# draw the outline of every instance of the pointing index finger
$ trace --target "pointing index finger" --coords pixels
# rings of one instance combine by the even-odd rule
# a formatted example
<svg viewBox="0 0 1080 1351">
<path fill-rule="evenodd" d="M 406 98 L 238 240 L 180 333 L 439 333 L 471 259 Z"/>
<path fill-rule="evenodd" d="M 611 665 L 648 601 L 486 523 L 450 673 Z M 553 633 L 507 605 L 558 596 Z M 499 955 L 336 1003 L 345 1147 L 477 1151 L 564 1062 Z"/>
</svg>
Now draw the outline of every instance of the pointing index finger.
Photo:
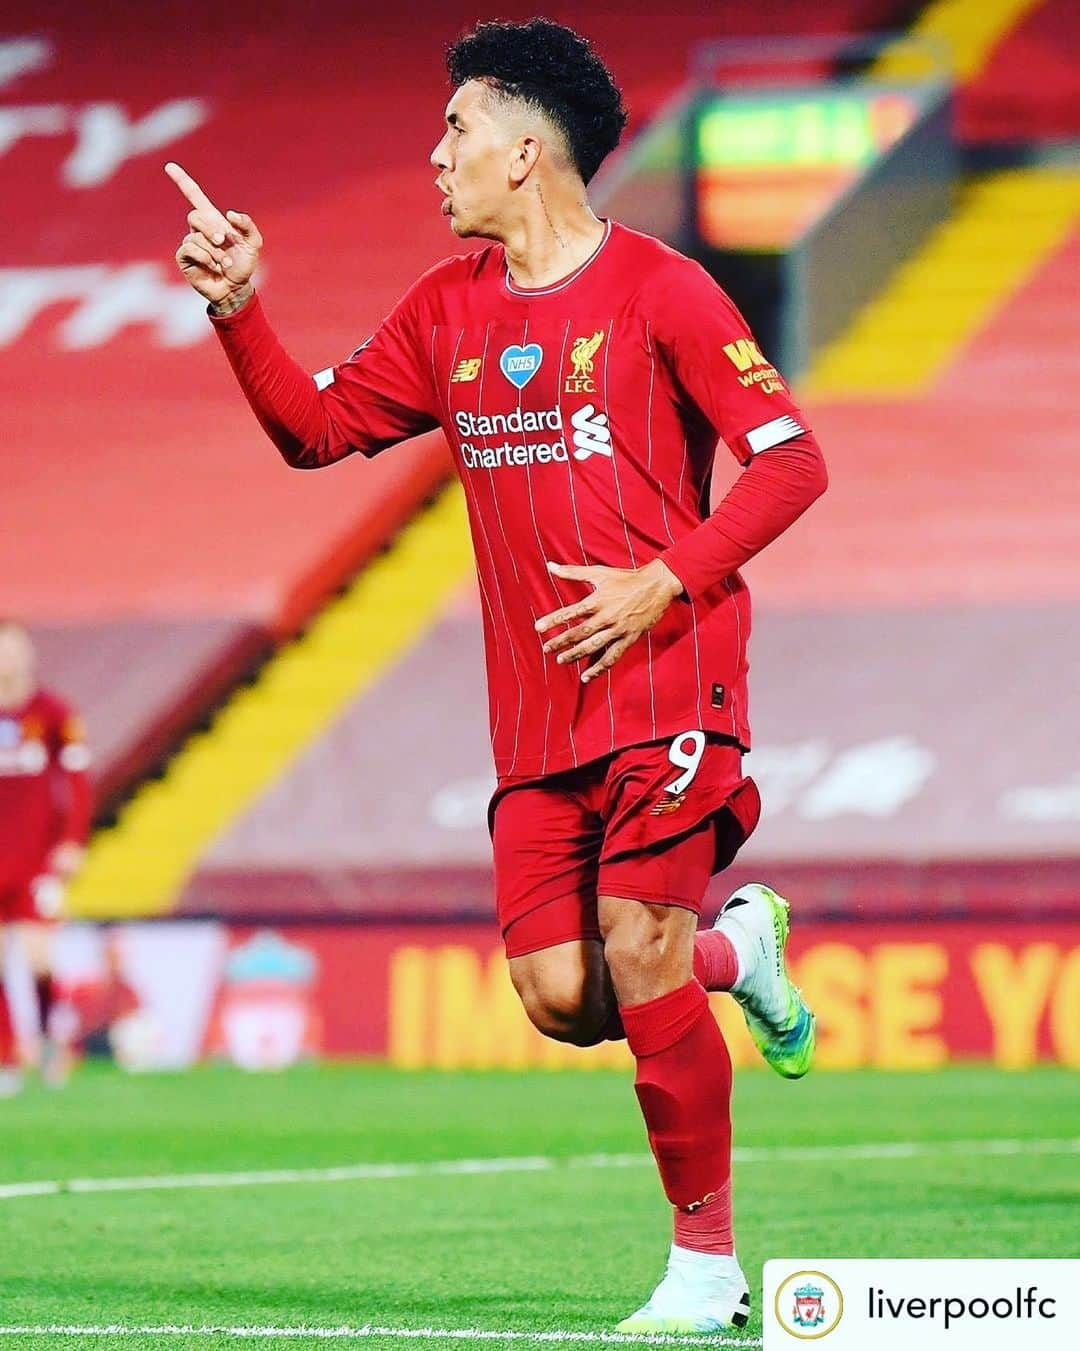
<svg viewBox="0 0 1080 1351">
<path fill-rule="evenodd" d="M 210 200 L 196 181 L 176 162 L 167 162 L 164 167 L 166 173 L 179 189 L 194 209 L 201 211 L 209 211 L 222 220 L 222 214 Z"/>
</svg>

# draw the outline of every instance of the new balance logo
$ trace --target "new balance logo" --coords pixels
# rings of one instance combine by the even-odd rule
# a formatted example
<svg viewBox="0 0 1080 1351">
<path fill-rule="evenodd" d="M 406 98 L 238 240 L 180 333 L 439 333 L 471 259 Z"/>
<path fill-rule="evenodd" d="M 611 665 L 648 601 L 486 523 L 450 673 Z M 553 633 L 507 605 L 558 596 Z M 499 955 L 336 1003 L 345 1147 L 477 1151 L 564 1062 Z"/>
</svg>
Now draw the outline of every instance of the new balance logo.
<svg viewBox="0 0 1080 1351">
<path fill-rule="evenodd" d="M 607 414 L 598 412 L 593 404 L 589 403 L 574 412 L 570 419 L 573 430 L 574 458 L 582 462 L 597 453 L 612 458 L 611 432 L 609 428 Z"/>
<path fill-rule="evenodd" d="M 656 816 L 664 816 L 672 814 L 682 807 L 686 799 L 686 793 L 681 793 L 673 796 L 666 796 L 657 801 L 651 809 L 650 814 Z"/>
<path fill-rule="evenodd" d="M 475 381 L 479 374 L 481 365 L 481 357 L 461 359 L 451 376 L 451 382 L 470 382 Z"/>
</svg>

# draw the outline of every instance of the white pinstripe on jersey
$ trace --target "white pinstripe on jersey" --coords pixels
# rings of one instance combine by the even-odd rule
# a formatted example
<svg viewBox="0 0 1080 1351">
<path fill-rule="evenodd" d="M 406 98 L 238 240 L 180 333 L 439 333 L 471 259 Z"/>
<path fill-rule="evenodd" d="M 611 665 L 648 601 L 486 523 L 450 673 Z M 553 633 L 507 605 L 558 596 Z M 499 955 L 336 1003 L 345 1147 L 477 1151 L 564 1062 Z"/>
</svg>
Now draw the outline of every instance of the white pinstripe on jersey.
<svg viewBox="0 0 1080 1351">
<path fill-rule="evenodd" d="M 691 612 L 691 629 L 694 643 L 697 701 L 698 725 L 704 726 L 704 717 L 701 700 L 702 692 L 702 679 L 700 655 L 700 646 L 698 634 L 698 616 L 697 605 L 693 598 L 688 596 Z M 684 434 L 683 443 L 683 448 L 678 497 L 681 502 L 686 470 L 688 462 L 688 444 Z M 675 543 L 673 536 L 670 542 Z"/>
<path fill-rule="evenodd" d="M 650 371 L 647 400 L 646 419 L 647 445 L 647 469 L 651 474 L 653 451 L 652 421 L 653 409 L 653 398 L 655 378 L 655 363 L 653 355 L 649 321 L 645 320 L 646 347 L 650 358 Z M 655 691 L 652 664 L 652 635 L 647 633 L 650 686 L 652 736 L 656 737 L 656 724 Z M 663 484 L 656 482 L 663 517 L 666 525 L 666 509 Z"/>
<path fill-rule="evenodd" d="M 518 683 L 518 705 L 515 723 L 514 741 L 508 773 L 513 774 L 517 759 L 524 703 L 524 685 L 517 659 L 513 628 L 507 619 L 507 636 L 515 673 Z M 510 560 L 518 590 L 522 591 L 517 562 L 507 536 L 494 480 L 493 470 L 489 468 L 486 472 L 493 505 L 506 552 Z M 483 393 L 486 374 L 488 350 L 490 340 L 491 322 L 486 323 L 481 362 L 477 400 L 479 409 L 483 407 Z M 492 565 L 492 576 L 505 617 L 507 613 L 500 581 L 500 571 L 495 565 L 494 555 L 488 544 Z M 483 447 L 487 448 L 488 437 L 480 437 Z"/>
<path fill-rule="evenodd" d="M 474 535 L 474 553 L 476 557 L 476 572 L 482 607 L 487 613 L 490 632 L 494 633 L 496 629 L 494 609 L 484 583 L 482 564 Z M 450 378 L 457 366 L 458 355 L 465 331 L 462 327 L 455 342 L 448 370 L 448 377 L 444 401 L 446 406 L 448 422 L 452 414 L 450 403 Z M 436 350 L 438 330 L 434 325 L 432 331 L 431 358 L 433 386 L 437 391 L 440 384 L 437 371 Z M 491 737 L 494 745 L 500 724 L 502 700 L 496 690 L 495 718 L 491 731 Z M 462 477 L 463 489 L 469 498 L 469 486 Z M 479 519 L 479 508 L 474 503 L 473 510 Z M 483 524 L 481 520 L 479 525 L 483 530 Z"/>
<path fill-rule="evenodd" d="M 491 576 L 503 618 L 503 627 L 508 641 L 512 664 L 518 687 L 518 701 L 515 725 L 515 736 L 511 762 L 511 772 L 517 753 L 524 702 L 524 684 L 518 663 L 511 625 L 499 581 L 499 570 L 496 566 L 494 552 L 484 520 L 483 511 L 473 482 L 470 475 L 464 473 L 461 477 L 467 491 L 473 490 L 474 513 L 484 539 L 491 567 Z M 485 325 L 485 334 L 481 360 L 479 386 L 477 396 L 478 406 L 482 406 L 484 382 L 491 323 Z M 449 369 L 452 374 L 457 362 L 457 346 Z M 511 561 L 517 577 L 516 563 L 511 553 Z M 489 484 L 494 498 L 494 484 L 490 485 L 490 471 L 488 471 Z M 509 547 L 503 530 L 503 539 L 509 553 Z M 457 341 L 459 346 L 464 333 L 463 329 Z M 501 707 L 497 712 L 497 721 L 501 716 Z M 448 380 L 447 397 L 449 407 L 449 384 Z"/>
<path fill-rule="evenodd" d="M 608 328 L 603 382 L 604 388 L 604 407 L 607 414 L 612 448 L 612 466 L 619 513 L 622 523 L 631 566 L 635 569 L 638 565 L 624 506 L 618 467 L 619 459 L 608 389 L 608 361 L 612 349 L 614 320 L 610 320 Z M 656 736 L 655 697 L 651 632 L 645 635 L 646 644 L 652 726 L 652 736 Z M 651 434 L 650 430 L 650 456 L 651 460 Z"/>
<path fill-rule="evenodd" d="M 697 630 L 698 621 L 696 603 L 688 596 L 691 613 L 691 629 L 694 640 L 698 726 L 705 726 L 701 699 L 702 687 L 701 678 L 700 647 Z M 651 463 L 652 438 L 651 429 L 652 407 L 652 392 L 655 373 L 655 350 L 649 325 L 646 321 L 646 332 L 650 362 L 649 439 L 649 454 Z M 675 539 L 668 517 L 664 485 L 658 480 L 663 522 L 669 545 L 674 545 Z M 688 458 L 687 452 L 688 446 L 684 435 L 677 499 L 682 502 Z"/>
<path fill-rule="evenodd" d="M 609 754 L 614 752 L 616 748 L 616 739 L 614 705 L 612 694 L 613 675 L 610 669 L 600 678 L 605 681 L 611 731 L 611 742 Z M 611 327 L 609 322 L 608 340 L 604 345 L 604 373 L 603 377 L 605 410 L 607 413 L 607 382 Z M 612 442 L 612 461 L 613 467 L 615 460 L 614 446 Z M 625 518 L 623 520 L 625 530 Z"/>
<path fill-rule="evenodd" d="M 556 604 L 556 608 L 560 608 L 562 604 L 554 579 L 547 570 L 545 553 L 538 526 L 532 484 L 532 467 L 526 463 L 525 471 L 530 512 L 539 555 L 544 574 L 548 579 Z M 551 712 L 550 688 L 548 667 L 551 659 L 542 652 L 544 636 L 537 634 L 537 642 L 541 649 L 541 667 L 543 673 L 546 705 L 541 774 L 546 773 Z M 528 320 L 524 320 L 521 344 L 523 348 L 528 344 Z M 576 761 L 572 722 L 568 729 L 572 752 Z M 524 386 L 518 389 L 517 407 L 521 409 Z"/>
<path fill-rule="evenodd" d="M 572 462 L 569 456 L 567 462 L 567 473 L 572 515 L 576 533 L 582 556 L 582 563 L 586 566 L 590 565 L 590 559 L 584 542 L 577 505 Z M 572 322 L 567 320 L 560 352 L 558 370 L 560 377 L 556 392 L 556 401 L 561 418 L 562 411 L 561 388 L 561 379 Z M 573 742 L 572 720 L 569 732 L 572 746 Z"/>
</svg>

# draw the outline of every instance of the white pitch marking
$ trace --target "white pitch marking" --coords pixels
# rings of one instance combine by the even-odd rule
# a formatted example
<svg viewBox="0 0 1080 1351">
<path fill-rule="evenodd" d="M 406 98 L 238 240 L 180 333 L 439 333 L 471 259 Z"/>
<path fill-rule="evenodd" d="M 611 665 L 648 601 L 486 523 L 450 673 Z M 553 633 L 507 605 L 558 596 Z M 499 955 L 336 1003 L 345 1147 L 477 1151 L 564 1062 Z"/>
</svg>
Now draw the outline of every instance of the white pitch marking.
<svg viewBox="0 0 1080 1351">
<path fill-rule="evenodd" d="M 367 1163 L 320 1168 L 147 1175 L 143 1176 L 38 1180 L 0 1184 L 0 1200 L 71 1193 L 124 1192 L 338 1182 L 557 1171 L 561 1169 L 618 1169 L 653 1165 L 652 1155 L 643 1153 L 599 1154 L 563 1157 L 548 1156 L 518 1156 L 407 1163 Z M 743 1147 L 732 1150 L 735 1164 L 917 1159 L 934 1157 L 1031 1156 L 1080 1153 L 1080 1138 L 1042 1139 L 955 1140 L 844 1145 Z"/>
<path fill-rule="evenodd" d="M 285 1338 L 304 1339 L 356 1339 L 389 1338 L 416 1340 L 449 1340 L 497 1342 L 566 1343 L 642 1346 L 703 1346 L 723 1348 L 760 1348 L 761 1339 L 718 1337 L 714 1335 L 653 1334 L 640 1336 L 610 1332 L 505 1330 L 420 1328 L 412 1329 L 366 1325 L 355 1327 L 261 1326 L 159 1325 L 80 1325 L 50 1324 L 0 1326 L 0 1337 L 33 1336 L 93 1336 L 97 1337 L 182 1336 L 231 1337 L 245 1339 Z"/>
</svg>

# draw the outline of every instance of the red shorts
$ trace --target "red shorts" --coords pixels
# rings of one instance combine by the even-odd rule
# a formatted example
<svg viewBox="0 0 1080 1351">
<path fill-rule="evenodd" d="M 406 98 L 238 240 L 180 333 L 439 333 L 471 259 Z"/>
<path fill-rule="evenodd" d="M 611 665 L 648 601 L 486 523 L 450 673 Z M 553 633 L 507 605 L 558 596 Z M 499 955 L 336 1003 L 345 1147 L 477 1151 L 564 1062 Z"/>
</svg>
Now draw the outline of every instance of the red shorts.
<svg viewBox="0 0 1080 1351">
<path fill-rule="evenodd" d="M 710 876 L 727 867 L 757 825 L 761 802 L 753 779 L 742 776 L 740 747 L 722 738 L 691 730 L 669 741 L 623 748 L 603 760 L 539 779 L 500 781 L 488 813 L 493 837 L 497 912 L 509 958 L 578 939 L 600 939 L 597 898 L 602 895 L 683 907 L 699 913 Z"/>
<path fill-rule="evenodd" d="M 59 917 L 63 895 L 63 886 L 55 877 L 41 875 L 31 879 L 17 882 L 0 880 L 0 925 L 14 923 L 50 923 Z"/>
</svg>

